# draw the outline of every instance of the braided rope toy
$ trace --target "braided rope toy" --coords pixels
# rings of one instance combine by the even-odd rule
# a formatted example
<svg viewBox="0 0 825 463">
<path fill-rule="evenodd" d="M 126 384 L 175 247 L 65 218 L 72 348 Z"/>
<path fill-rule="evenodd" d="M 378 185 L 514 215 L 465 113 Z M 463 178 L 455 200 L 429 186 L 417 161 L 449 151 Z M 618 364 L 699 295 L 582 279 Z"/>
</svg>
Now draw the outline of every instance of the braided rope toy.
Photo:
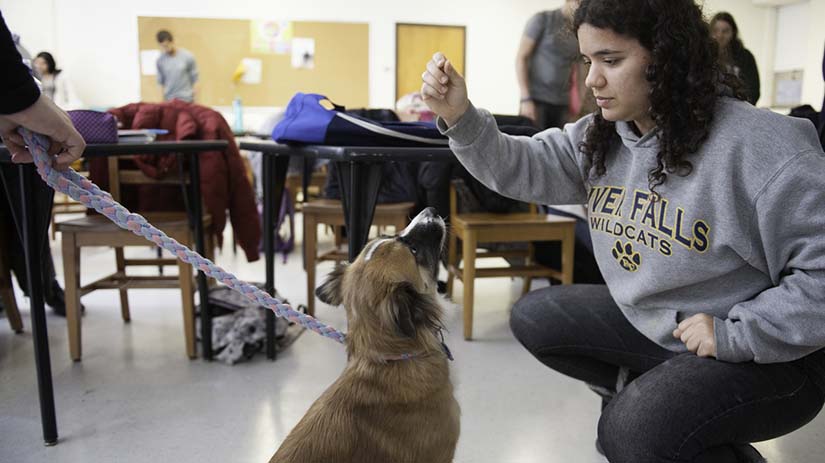
<svg viewBox="0 0 825 463">
<path fill-rule="evenodd" d="M 345 334 L 322 323 L 313 317 L 297 311 L 253 285 L 242 281 L 204 257 L 184 246 L 147 222 L 144 217 L 132 213 L 113 199 L 110 194 L 102 190 L 96 185 L 70 168 L 62 172 L 51 168 L 51 156 L 46 153 L 51 141 L 47 138 L 21 127 L 19 132 L 23 137 L 34 159 L 38 172 L 43 180 L 55 190 L 65 194 L 87 207 L 95 210 L 108 218 L 118 226 L 145 238 L 160 247 L 167 250 L 182 261 L 189 264 L 251 300 L 270 309 L 278 316 L 297 323 L 310 330 L 341 343 L 345 342 Z"/>
</svg>

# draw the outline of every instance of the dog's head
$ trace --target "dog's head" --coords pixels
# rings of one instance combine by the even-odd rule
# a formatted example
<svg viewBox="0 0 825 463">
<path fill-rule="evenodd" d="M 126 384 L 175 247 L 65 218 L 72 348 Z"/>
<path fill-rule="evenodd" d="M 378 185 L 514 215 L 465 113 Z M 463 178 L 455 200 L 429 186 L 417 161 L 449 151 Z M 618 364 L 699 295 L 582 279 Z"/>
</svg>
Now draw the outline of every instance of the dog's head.
<svg viewBox="0 0 825 463">
<path fill-rule="evenodd" d="M 337 267 L 316 291 L 317 297 L 328 304 L 345 306 L 348 320 L 348 341 L 350 352 L 367 351 L 391 353 L 400 349 L 425 348 L 435 340 L 435 331 L 441 327 L 441 308 L 436 295 L 436 282 L 439 259 L 446 233 L 444 221 L 434 213 L 434 209 L 427 208 L 415 217 L 409 226 L 393 237 L 383 236 L 370 241 L 352 264 Z"/>
</svg>

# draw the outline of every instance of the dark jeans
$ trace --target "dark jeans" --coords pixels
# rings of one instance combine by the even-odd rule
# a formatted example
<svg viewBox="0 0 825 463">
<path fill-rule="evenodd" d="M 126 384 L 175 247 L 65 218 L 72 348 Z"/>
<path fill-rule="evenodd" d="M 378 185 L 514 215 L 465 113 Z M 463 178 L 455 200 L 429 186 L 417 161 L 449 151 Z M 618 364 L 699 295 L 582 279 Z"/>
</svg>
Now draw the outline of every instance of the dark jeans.
<svg viewBox="0 0 825 463">
<path fill-rule="evenodd" d="M 510 323 L 516 338 L 542 363 L 566 375 L 603 388 L 615 390 L 620 367 L 630 370 L 630 376 L 640 375 L 620 390 L 604 409 L 598 425 L 598 440 L 611 463 L 738 462 L 735 448 L 743 444 L 776 438 L 799 428 L 813 419 L 823 406 L 824 394 L 820 387 L 825 355 L 820 351 L 798 361 L 774 364 L 728 363 L 691 354 L 675 354 L 657 345 L 636 330 L 625 318 L 603 285 L 571 285 L 548 287 L 525 295 L 513 308 Z"/>
<path fill-rule="evenodd" d="M 15 226 L 14 214 L 20 215 L 19 209 L 20 195 L 18 174 L 16 165 L 8 164 L 0 164 L 0 173 L 5 181 L 7 190 L 0 183 L 0 225 L 3 229 L 2 235 L 8 241 L 0 243 L 5 248 L 10 260 L 9 264 L 22 290 L 28 296 L 29 289 L 26 268 L 25 256 L 22 242 Z M 41 265 L 44 295 L 46 303 L 53 306 L 58 298 L 62 304 L 62 290 L 56 280 L 55 269 L 48 240 L 48 228 L 50 224 L 52 203 L 54 191 L 44 182 L 37 179 L 32 184 L 28 195 L 31 211 L 35 216 L 36 227 L 41 231 L 44 240 L 41 244 Z"/>
</svg>

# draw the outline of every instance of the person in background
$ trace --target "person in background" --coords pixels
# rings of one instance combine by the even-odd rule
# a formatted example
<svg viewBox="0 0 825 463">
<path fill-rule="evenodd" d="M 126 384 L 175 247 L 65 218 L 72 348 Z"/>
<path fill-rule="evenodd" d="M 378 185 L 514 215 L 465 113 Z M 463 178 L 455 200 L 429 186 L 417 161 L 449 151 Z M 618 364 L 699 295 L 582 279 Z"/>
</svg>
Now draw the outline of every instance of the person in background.
<svg viewBox="0 0 825 463">
<path fill-rule="evenodd" d="M 177 47 L 170 32 L 166 30 L 159 30 L 155 36 L 162 52 L 157 61 L 157 81 L 163 87 L 164 101 L 178 99 L 192 103 L 196 92 L 195 85 L 198 79 L 198 71 L 196 62 L 192 53 L 182 47 Z"/>
<path fill-rule="evenodd" d="M 710 24 L 712 37 L 717 43 L 719 48 L 718 57 L 722 69 L 737 76 L 743 81 L 748 101 L 755 106 L 760 96 L 760 80 L 757 65 L 754 57 L 750 51 L 745 48 L 738 34 L 738 27 L 732 15 L 726 12 L 721 12 L 714 15 Z"/>
<path fill-rule="evenodd" d="M 32 162 L 32 156 L 22 138 L 17 132 L 18 128 L 23 127 L 46 136 L 52 141 L 48 153 L 54 156 L 53 166 L 58 169 L 64 169 L 81 156 L 86 146 L 82 137 L 73 126 L 67 114 L 49 98 L 42 95 L 28 67 L 24 63 L 0 12 L 0 69 L 4 69 L 0 76 L 0 136 L 15 163 Z M 47 302 L 58 314 L 65 311 L 62 290 L 54 278 L 54 268 L 50 254 L 43 252 L 44 296 Z M 50 193 L 47 201 L 37 201 L 48 189 L 44 182 L 27 193 L 32 195 L 32 205 L 49 203 Z M 13 181 L 16 170 L 7 165 L 0 165 L 0 170 L 6 182 Z M 47 223 L 50 211 L 47 207 L 33 211 L 42 223 Z M 11 255 L 20 257 L 20 245 L 10 242 L 0 244 L 15 250 Z M 20 278 L 25 272 L 13 264 L 16 275 L 24 290 L 28 290 L 26 283 Z M 2 222 L 3 226 L 11 225 L 11 220 L 7 217 Z M 19 189 L 8 188 L 13 195 Z M 3 196 L 0 201 L 8 199 Z"/>
<path fill-rule="evenodd" d="M 530 18 L 525 28 L 517 54 L 516 71 L 521 96 L 519 114 L 533 120 L 535 126 L 541 130 L 553 127 L 561 128 L 566 122 L 580 118 L 582 112 L 595 109 L 594 99 L 585 96 L 583 73 L 587 72 L 580 66 L 578 42 L 572 30 L 572 20 L 580 0 L 565 0 L 564 5 L 558 9 L 540 12 Z M 588 234 L 579 232 L 577 242 L 575 282 L 599 283 L 603 281 L 591 253 L 585 251 L 591 247 Z M 537 262 L 556 268 L 561 264 L 561 246 L 557 241 L 539 244 L 536 249 Z M 582 218 L 586 214 L 582 205 L 555 205 L 543 208 L 548 213 L 577 219 L 577 229 L 586 230 L 586 224 Z"/>
<path fill-rule="evenodd" d="M 458 160 L 487 186 L 515 199 L 543 203 L 587 203 L 593 250 L 607 285 L 560 285 L 529 292 L 514 305 L 509 322 L 514 335 L 541 364 L 591 386 L 602 398 L 597 444 L 611 463 L 733 463 L 765 461 L 751 443 L 786 435 L 814 419 L 825 403 L 825 215 L 825 156 L 810 122 L 758 109 L 744 100 L 740 79 L 721 71 L 716 47 L 700 7 L 692 0 L 582 0 L 573 20 L 583 60 L 589 67 L 586 83 L 595 96 L 600 110 L 560 129 L 551 128 L 530 137 L 501 134 L 491 113 L 476 108 L 468 98 L 466 82 L 442 53 L 434 54 L 423 75 L 422 93 Z"/>
<path fill-rule="evenodd" d="M 55 60 L 52 54 L 44 51 L 37 54 L 33 62 L 33 69 L 41 84 L 42 93 L 52 99 L 59 108 L 66 110 L 77 109 L 83 106 L 79 98 L 78 98 L 70 81 L 63 70 L 57 68 Z"/>
<path fill-rule="evenodd" d="M 525 28 L 516 57 L 516 71 L 520 94 L 520 105 L 519 114 L 532 119 L 538 128 L 562 127 L 568 118 L 571 79 L 571 67 L 579 55 L 577 41 L 569 26 L 579 0 L 566 0 L 562 8 L 538 13 L 531 17 Z"/>
</svg>

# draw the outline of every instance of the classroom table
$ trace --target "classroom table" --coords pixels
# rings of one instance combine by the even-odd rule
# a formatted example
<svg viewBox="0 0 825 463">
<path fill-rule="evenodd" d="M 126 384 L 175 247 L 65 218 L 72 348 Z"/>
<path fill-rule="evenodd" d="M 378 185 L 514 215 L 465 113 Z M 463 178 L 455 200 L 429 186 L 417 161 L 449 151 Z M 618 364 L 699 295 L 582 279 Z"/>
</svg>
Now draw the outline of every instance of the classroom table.
<svg viewBox="0 0 825 463">
<path fill-rule="evenodd" d="M 382 175 L 381 163 L 393 161 L 400 162 L 419 162 L 423 161 L 456 162 L 456 158 L 450 149 L 445 147 L 369 147 L 310 145 L 289 145 L 268 141 L 240 141 L 240 149 L 263 152 L 261 179 L 263 179 L 264 251 L 266 262 L 266 289 L 271 295 L 274 290 L 274 218 L 278 217 L 290 156 L 296 156 L 304 159 L 303 187 L 306 191 L 312 164 L 305 160 L 318 158 L 327 159 L 337 164 L 338 177 L 341 188 L 349 244 L 348 249 L 349 260 L 353 261 L 366 243 L 373 217 Z M 267 315 L 267 354 L 270 359 L 275 357 L 274 330 L 274 314 L 270 311 Z"/>
<path fill-rule="evenodd" d="M 17 165 L 20 194 L 19 205 L 12 204 L 8 182 L 4 175 L 0 175 L 0 179 L 6 192 L 24 248 L 29 286 L 32 326 L 42 425 L 45 446 L 57 445 L 58 437 L 44 303 L 40 264 L 40 251 L 47 238 L 47 230 L 36 228 L 34 217 L 31 213 L 26 193 L 33 182 L 43 182 L 32 163 Z M 86 147 L 83 157 L 104 157 L 114 155 L 141 154 L 159 154 L 172 152 L 188 154 L 191 177 L 190 203 L 192 207 L 190 220 L 194 229 L 197 253 L 205 255 L 200 195 L 199 163 L 198 152 L 224 150 L 229 146 L 226 140 L 182 141 L 129 142 L 106 144 L 91 144 Z M 204 359 L 212 359 L 211 338 L 212 313 L 208 301 L 208 289 L 205 275 L 198 269 L 198 288 L 201 310 L 201 333 Z M 10 155 L 5 146 L 0 145 L 0 162 L 10 163 Z"/>
</svg>

